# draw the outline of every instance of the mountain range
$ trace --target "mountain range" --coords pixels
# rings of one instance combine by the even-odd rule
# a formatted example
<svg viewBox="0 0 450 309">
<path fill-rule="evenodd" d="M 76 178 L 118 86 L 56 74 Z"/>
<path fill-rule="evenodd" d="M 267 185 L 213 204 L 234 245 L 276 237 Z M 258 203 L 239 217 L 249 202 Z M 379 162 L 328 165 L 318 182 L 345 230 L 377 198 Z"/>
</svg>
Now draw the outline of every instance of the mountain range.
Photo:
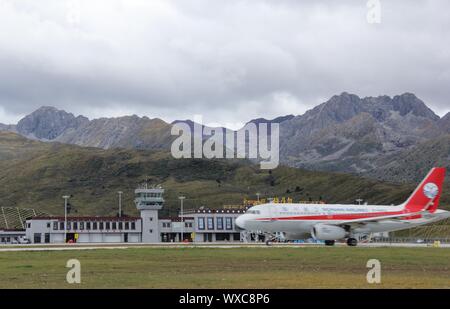
<svg viewBox="0 0 450 309">
<path fill-rule="evenodd" d="M 408 181 L 417 180 L 423 176 L 423 170 L 416 170 L 414 166 L 398 159 L 399 156 L 407 157 L 415 153 L 415 160 L 428 169 L 439 162 L 449 168 L 448 153 L 440 149 L 440 158 L 427 156 L 420 150 L 428 147 L 429 143 L 433 141 L 449 140 L 450 115 L 440 118 L 419 99 L 415 95 L 408 93 L 392 97 L 384 96 L 363 98 L 343 92 L 340 96 L 334 96 L 329 100 L 302 115 L 291 119 L 280 124 L 280 148 L 282 161 L 291 166 L 300 167 L 315 170 L 349 172 L 367 176 L 396 181 Z M 380 172 L 386 168 L 389 162 L 389 168 L 398 170 L 397 174 Z M 440 144 L 435 143 L 436 147 L 445 147 L 445 142 Z"/>
<path fill-rule="evenodd" d="M 356 95 L 345 92 L 332 98 L 301 115 L 288 115 L 269 120 L 261 118 L 248 121 L 257 124 L 263 122 L 271 122 L 280 124 L 280 157 L 281 163 L 289 166 L 311 170 L 351 173 L 374 178 L 398 182 L 407 182 L 419 180 L 428 169 L 437 164 L 450 167 L 450 113 L 441 118 L 437 115 L 421 100 L 411 93 L 406 93 L 392 97 L 384 96 L 360 98 Z M 154 150 L 169 150 L 174 137 L 170 133 L 173 123 L 169 123 L 157 118 L 139 117 L 135 115 L 116 118 L 103 118 L 91 120 L 51 107 L 42 107 L 22 119 L 15 125 L 0 125 L 0 131 L 15 132 L 27 138 L 42 141 L 50 141 L 104 149 L 120 148 Z"/>
</svg>

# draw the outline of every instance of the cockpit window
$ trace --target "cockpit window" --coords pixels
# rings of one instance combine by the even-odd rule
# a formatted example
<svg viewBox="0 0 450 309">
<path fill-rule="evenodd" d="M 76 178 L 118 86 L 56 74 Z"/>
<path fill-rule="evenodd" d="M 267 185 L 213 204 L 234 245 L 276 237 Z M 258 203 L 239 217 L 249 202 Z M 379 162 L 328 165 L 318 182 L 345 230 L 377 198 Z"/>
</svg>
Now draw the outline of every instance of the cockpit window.
<svg viewBox="0 0 450 309">
<path fill-rule="evenodd" d="M 251 209 L 246 212 L 248 214 L 260 214 L 260 211 L 258 210 L 253 210 Z"/>
</svg>

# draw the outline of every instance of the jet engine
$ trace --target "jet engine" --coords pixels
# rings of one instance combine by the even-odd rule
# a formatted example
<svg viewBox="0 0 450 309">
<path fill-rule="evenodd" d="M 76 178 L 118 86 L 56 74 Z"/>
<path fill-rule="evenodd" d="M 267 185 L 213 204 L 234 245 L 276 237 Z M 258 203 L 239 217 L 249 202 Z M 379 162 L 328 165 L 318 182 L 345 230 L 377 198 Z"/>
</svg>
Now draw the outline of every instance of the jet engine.
<svg viewBox="0 0 450 309">
<path fill-rule="evenodd" d="M 344 229 L 338 226 L 323 224 L 316 224 L 312 229 L 311 234 L 315 239 L 322 240 L 335 240 L 342 239 L 346 237 L 347 233 Z"/>
</svg>

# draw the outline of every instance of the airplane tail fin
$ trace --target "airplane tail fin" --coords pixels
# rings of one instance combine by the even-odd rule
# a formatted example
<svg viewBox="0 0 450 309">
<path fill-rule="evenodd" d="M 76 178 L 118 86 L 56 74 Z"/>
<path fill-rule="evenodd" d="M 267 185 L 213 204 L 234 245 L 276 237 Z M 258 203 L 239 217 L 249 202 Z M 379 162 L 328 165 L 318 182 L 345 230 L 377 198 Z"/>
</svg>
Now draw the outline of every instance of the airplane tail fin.
<svg viewBox="0 0 450 309">
<path fill-rule="evenodd" d="M 432 213 L 435 212 L 439 205 L 440 198 L 442 193 L 444 180 L 445 179 L 446 169 L 441 167 L 437 167 L 432 169 L 429 173 L 409 198 L 404 205 L 404 209 L 410 212 L 418 212 L 426 210 Z"/>
</svg>

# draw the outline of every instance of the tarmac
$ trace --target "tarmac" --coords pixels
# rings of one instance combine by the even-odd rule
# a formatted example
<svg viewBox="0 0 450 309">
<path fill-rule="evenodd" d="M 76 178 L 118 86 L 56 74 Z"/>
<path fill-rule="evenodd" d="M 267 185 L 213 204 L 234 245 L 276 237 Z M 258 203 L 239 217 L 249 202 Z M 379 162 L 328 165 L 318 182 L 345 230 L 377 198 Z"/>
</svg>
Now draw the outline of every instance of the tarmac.
<svg viewBox="0 0 450 309">
<path fill-rule="evenodd" d="M 190 243 L 164 243 L 144 244 L 140 243 L 136 244 L 124 243 L 119 243 L 71 244 L 45 244 L 11 245 L 0 245 L 0 252 L 36 251 L 54 251 L 77 250 L 119 249 L 138 248 L 220 248 L 224 249 L 239 248 L 287 248 L 323 247 L 326 245 L 314 243 L 274 243 L 267 245 L 264 243 L 222 243 L 198 243 L 194 244 Z M 437 247 L 432 244 L 420 243 L 380 243 L 359 243 L 356 248 L 379 247 L 388 247 L 421 248 Z M 438 245 L 439 248 L 450 248 L 450 244 L 447 243 Z M 333 247 L 347 247 L 346 243 L 338 243 Z"/>
</svg>

